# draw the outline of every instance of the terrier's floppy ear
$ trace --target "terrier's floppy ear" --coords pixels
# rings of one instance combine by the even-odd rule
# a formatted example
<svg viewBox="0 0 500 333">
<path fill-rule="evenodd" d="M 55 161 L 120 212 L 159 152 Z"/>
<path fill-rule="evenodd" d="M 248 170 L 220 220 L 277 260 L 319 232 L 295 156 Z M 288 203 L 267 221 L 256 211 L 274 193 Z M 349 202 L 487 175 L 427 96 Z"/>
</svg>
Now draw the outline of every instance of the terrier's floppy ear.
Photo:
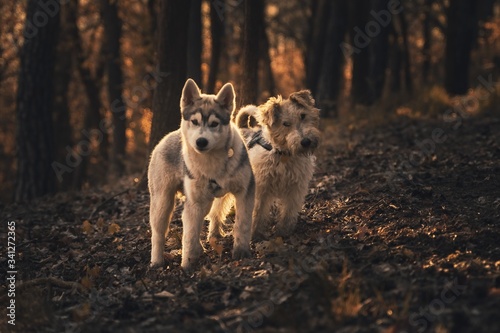
<svg viewBox="0 0 500 333">
<path fill-rule="evenodd" d="M 230 83 L 226 83 L 220 90 L 215 98 L 218 104 L 225 109 L 230 113 L 234 112 L 235 104 L 235 92 L 232 84 Z"/>
<path fill-rule="evenodd" d="M 182 91 L 181 101 L 180 103 L 181 109 L 194 103 L 194 101 L 198 100 L 200 97 L 201 92 L 199 88 L 193 79 L 188 79 L 185 84 Z"/>
<path fill-rule="evenodd" d="M 295 92 L 291 94 L 290 93 L 289 99 L 295 103 L 307 108 L 314 107 L 315 101 L 311 94 L 312 93 L 308 90 L 300 90 L 302 91 Z"/>
<path fill-rule="evenodd" d="M 259 106 L 260 111 L 256 115 L 258 123 L 264 124 L 271 127 L 274 123 L 278 121 L 281 112 L 281 108 L 280 103 L 282 102 L 282 98 L 279 94 L 278 97 L 272 97 L 264 104 Z"/>
</svg>

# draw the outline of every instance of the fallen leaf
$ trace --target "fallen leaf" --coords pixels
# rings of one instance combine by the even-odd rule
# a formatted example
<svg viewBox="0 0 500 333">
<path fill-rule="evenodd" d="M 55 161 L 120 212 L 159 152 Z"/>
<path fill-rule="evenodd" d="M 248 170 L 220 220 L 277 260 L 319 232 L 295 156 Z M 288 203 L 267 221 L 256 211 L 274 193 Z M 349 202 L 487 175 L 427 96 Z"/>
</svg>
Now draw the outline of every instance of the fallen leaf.
<svg viewBox="0 0 500 333">
<path fill-rule="evenodd" d="M 162 298 L 170 298 L 175 297 L 175 295 L 167 291 L 162 291 L 158 293 L 155 293 L 154 295 L 155 297 Z"/>
<path fill-rule="evenodd" d="M 114 223 L 113 223 L 108 226 L 107 234 L 112 235 L 119 231 L 120 231 L 120 226 L 118 224 Z"/>
<path fill-rule="evenodd" d="M 209 241 L 210 246 L 212 247 L 219 256 L 221 256 L 223 251 L 223 247 L 222 245 L 217 243 L 217 238 L 213 237 L 211 237 Z"/>
<path fill-rule="evenodd" d="M 93 232 L 93 228 L 89 220 L 85 220 L 82 225 L 82 229 L 83 233 L 85 233 L 89 234 Z"/>
<path fill-rule="evenodd" d="M 89 317 L 89 316 L 91 312 L 91 307 L 90 303 L 85 303 L 75 308 L 72 312 L 73 320 L 77 322 L 80 321 L 82 321 Z"/>
<path fill-rule="evenodd" d="M 89 277 L 87 276 L 86 276 L 81 279 L 80 283 L 83 287 L 87 289 L 91 289 L 92 285 L 92 283 Z"/>
<path fill-rule="evenodd" d="M 87 274 L 91 277 L 95 277 L 94 278 L 99 276 L 101 271 L 100 267 L 96 265 L 94 267 L 87 270 Z"/>
<path fill-rule="evenodd" d="M 96 226 L 100 229 L 102 229 L 103 228 L 105 223 L 104 222 L 104 218 L 100 217 L 99 217 L 96 223 Z"/>
</svg>

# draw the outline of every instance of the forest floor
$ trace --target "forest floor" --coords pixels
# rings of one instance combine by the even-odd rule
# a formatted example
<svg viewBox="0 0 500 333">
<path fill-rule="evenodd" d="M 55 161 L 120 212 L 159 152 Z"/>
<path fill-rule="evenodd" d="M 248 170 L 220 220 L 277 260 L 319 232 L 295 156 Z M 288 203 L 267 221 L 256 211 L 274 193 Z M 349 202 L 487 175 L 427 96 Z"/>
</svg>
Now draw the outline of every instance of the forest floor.
<svg viewBox="0 0 500 333">
<path fill-rule="evenodd" d="M 318 154 L 318 166 L 295 234 L 285 239 L 270 236 L 269 240 L 252 244 L 252 258 L 239 261 L 229 259 L 233 239 L 229 235 L 218 244 L 206 244 L 206 251 L 192 272 L 186 273 L 180 268 L 181 206 L 177 207 L 167 244 L 165 269 L 149 269 L 150 235 L 148 221 L 149 195 L 122 184 L 41 199 L 29 205 L 2 205 L 2 220 L 16 222 L 16 254 L 15 327 L 6 324 L 7 289 L 2 281 L 0 331 L 39 332 L 414 332 L 500 332 L 500 117 L 491 114 L 451 121 L 400 117 L 378 125 L 325 125 L 324 143 Z M 6 240 L 7 229 L 5 225 L 1 231 L 3 242 L 0 266 L 7 267 Z"/>
</svg>

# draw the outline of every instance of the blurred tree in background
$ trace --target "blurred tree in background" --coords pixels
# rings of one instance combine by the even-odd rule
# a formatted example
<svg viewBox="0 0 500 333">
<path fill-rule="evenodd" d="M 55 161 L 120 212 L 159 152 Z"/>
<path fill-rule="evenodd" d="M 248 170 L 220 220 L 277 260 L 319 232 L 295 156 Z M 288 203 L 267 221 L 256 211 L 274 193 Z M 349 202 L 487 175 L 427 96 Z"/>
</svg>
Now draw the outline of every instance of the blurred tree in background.
<svg viewBox="0 0 500 333">
<path fill-rule="evenodd" d="M 450 106 L 483 90 L 489 91 L 490 100 L 481 104 L 490 110 L 495 109 L 496 81 L 500 59 L 500 6 L 497 0 L 474 1 L 458 0 L 353 0 L 284 1 L 272 0 L 147 0 L 140 2 L 129 0 L 77 0 L 61 3 L 57 0 L 25 1 L 5 0 L 0 3 L 0 112 L 2 119 L 0 126 L 0 179 L 4 185 L 1 200 L 25 200 L 59 190 L 75 190 L 109 182 L 123 175 L 139 178 L 144 172 L 150 151 L 164 134 L 179 127 L 179 94 L 187 77 L 194 77 L 205 92 L 214 93 L 226 82 L 234 82 L 240 104 L 261 103 L 272 95 L 281 94 L 285 96 L 298 89 L 310 88 L 324 117 L 347 117 L 355 112 L 439 116 Z"/>
<path fill-rule="evenodd" d="M 57 44 L 60 14 L 58 8 L 51 6 L 49 0 L 31 0 L 27 3 L 23 35 L 25 39 L 19 55 L 20 59 L 17 95 L 17 124 L 16 143 L 17 173 L 15 195 L 15 201 L 25 201 L 55 191 L 55 175 L 50 167 L 55 155 L 55 148 L 53 132 L 54 80 L 55 49 Z"/>
</svg>

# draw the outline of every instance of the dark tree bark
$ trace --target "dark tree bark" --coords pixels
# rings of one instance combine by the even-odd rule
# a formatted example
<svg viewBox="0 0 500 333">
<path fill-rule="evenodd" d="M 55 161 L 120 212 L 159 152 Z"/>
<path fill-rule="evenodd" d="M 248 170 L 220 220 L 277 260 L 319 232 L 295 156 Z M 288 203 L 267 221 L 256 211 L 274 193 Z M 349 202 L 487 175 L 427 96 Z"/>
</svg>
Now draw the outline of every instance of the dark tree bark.
<svg viewBox="0 0 500 333">
<path fill-rule="evenodd" d="M 450 2 L 447 12 L 446 46 L 445 49 L 445 88 L 450 95 L 461 95 L 466 93 L 469 87 L 469 69 L 471 52 L 477 33 L 477 2 L 466 0 L 455 0 Z"/>
<path fill-rule="evenodd" d="M 91 140 L 89 136 L 97 141 L 99 148 L 99 155 L 102 161 L 108 161 L 108 134 L 106 125 L 101 114 L 102 104 L 100 97 L 101 85 L 104 69 L 102 58 L 96 66 L 95 75 L 93 75 L 85 56 L 82 46 L 83 42 L 78 28 L 76 24 L 78 16 L 78 12 L 79 0 L 69 2 L 66 6 L 68 12 L 71 17 L 67 19 L 73 23 L 70 27 L 70 33 L 74 41 L 74 55 L 77 71 L 81 79 L 88 103 L 88 107 L 85 111 L 84 120 L 84 129 L 81 134 L 81 141 L 87 141 Z M 90 155 L 86 154 L 82 157 L 82 161 L 76 169 L 74 174 L 72 187 L 76 189 L 80 189 L 87 176 Z M 101 52 L 104 49 L 102 45 Z"/>
<path fill-rule="evenodd" d="M 368 0 L 355 0 L 350 2 L 351 20 L 350 38 L 352 46 L 360 50 L 358 52 L 354 52 L 352 56 L 353 65 L 352 78 L 352 85 L 351 96 L 354 102 L 367 105 L 371 104 L 372 102 L 370 91 L 371 87 L 369 83 L 370 65 L 370 52 L 369 48 L 370 41 L 368 41 L 357 31 L 364 31 L 366 25 L 369 19 L 370 1 Z"/>
<path fill-rule="evenodd" d="M 124 170 L 124 160 L 126 152 L 126 105 L 123 99 L 122 93 L 123 89 L 123 75 L 121 65 L 120 42 L 122 34 L 122 21 L 118 14 L 118 2 L 109 0 L 100 0 L 100 5 L 101 15 L 104 27 L 104 35 L 106 50 L 106 66 L 108 77 L 108 96 L 110 105 L 110 109 L 112 113 L 113 133 L 112 159 L 113 173 L 119 176 L 123 174 Z"/>
<path fill-rule="evenodd" d="M 188 57 L 187 72 L 187 76 L 193 79 L 201 86 L 202 81 L 201 68 L 202 40 L 201 8 L 202 0 L 191 0 L 191 5 L 189 19 L 189 23 L 188 38 L 189 42 L 187 48 Z"/>
<path fill-rule="evenodd" d="M 179 103 L 183 86 L 186 80 L 187 56 L 187 43 L 190 1 L 165 0 L 161 2 L 158 33 L 159 33 L 158 54 L 159 71 L 162 73 L 170 73 L 157 84 L 154 94 L 153 101 L 153 116 L 151 128 L 150 143 L 150 152 L 164 135 L 178 128 L 180 121 L 180 116 Z"/>
<path fill-rule="evenodd" d="M 72 63 L 74 48 L 74 38 L 72 38 L 71 31 L 76 24 L 72 12 L 73 3 L 69 3 L 60 7 L 60 29 L 56 53 L 56 57 L 54 79 L 54 105 L 53 109 L 54 129 L 54 137 L 56 148 L 55 160 L 60 161 L 64 161 L 67 154 L 66 147 L 73 147 L 72 138 L 72 129 L 70 124 L 69 105 L 69 98 L 68 89 L 72 75 L 73 64 Z M 58 190 L 67 190 L 71 188 L 72 182 L 72 177 L 66 174 L 58 184 Z"/>
<path fill-rule="evenodd" d="M 275 95 L 276 92 L 275 83 L 273 72 L 271 64 L 271 60 L 269 52 L 270 50 L 269 39 L 267 34 L 264 20 L 262 20 L 262 25 L 259 29 L 260 38 L 260 43 L 259 49 L 261 53 L 259 57 L 261 62 L 263 76 L 262 80 L 263 84 L 262 90 L 268 92 L 269 96 Z"/>
<path fill-rule="evenodd" d="M 241 81 L 239 85 L 239 90 L 237 96 L 238 106 L 257 103 L 258 97 L 258 67 L 260 51 L 259 48 L 259 34 L 255 32 L 256 27 L 259 27 L 263 25 L 263 21 L 264 5 L 263 0 L 244 0 L 245 12 L 245 18 L 243 32 L 242 72 L 241 77 Z"/>
<path fill-rule="evenodd" d="M 405 14 L 404 9 L 397 17 L 401 24 L 401 32 L 403 45 L 402 45 L 404 65 L 403 69 L 404 71 L 404 79 L 406 91 L 411 94 L 413 90 L 413 83 L 411 71 L 411 63 L 409 50 L 408 35 L 408 25 Z"/>
<path fill-rule="evenodd" d="M 183 86 L 187 77 L 187 50 L 189 23 L 189 18 L 190 0 L 179 1 L 173 0 L 165 0 L 160 2 L 160 11 L 158 25 L 158 68 L 161 78 L 158 82 L 154 92 L 153 101 L 153 114 L 149 144 L 150 153 L 161 139 L 168 133 L 177 129 L 181 120 L 179 106 Z M 147 178 L 148 160 L 146 163 L 141 181 L 137 186 L 141 189 L 146 189 L 147 185 Z"/>
<path fill-rule="evenodd" d="M 351 95 L 354 102 L 366 105 L 371 105 L 381 98 L 385 84 L 389 43 L 389 32 L 391 29 L 390 22 L 401 17 L 401 13 L 388 12 L 388 2 L 385 0 L 356 0 L 351 3 L 351 13 L 352 23 L 351 38 L 353 50 L 352 54 L 353 66 Z"/>
<path fill-rule="evenodd" d="M 324 58 L 324 51 L 326 44 L 326 35 L 328 30 L 331 1 L 327 0 L 311 1 L 311 16 L 309 22 L 309 30 L 307 40 L 307 51 L 305 55 L 306 71 L 306 87 L 309 88 L 315 97 L 317 94 L 317 86 L 318 86 L 321 74 L 322 63 Z"/>
<path fill-rule="evenodd" d="M 369 103 L 371 104 L 380 99 L 382 95 L 385 84 L 386 72 L 389 47 L 389 27 L 380 26 L 380 32 L 375 36 L 373 38 L 370 45 L 370 59 L 369 82 L 370 90 Z M 372 6 L 371 9 L 378 13 L 378 12 L 387 8 L 387 0 L 377 0 L 372 2 Z M 401 17 L 402 13 L 398 15 L 393 15 L 392 20 L 396 19 L 394 16 Z M 373 18 L 369 19 L 373 21 Z"/>
<path fill-rule="evenodd" d="M 211 49 L 209 72 L 206 88 L 207 93 L 215 93 L 215 86 L 219 70 L 221 55 L 222 47 L 224 40 L 224 23 L 221 19 L 214 4 L 210 5 L 210 31 L 212 44 Z M 225 7 L 225 3 L 221 0 L 222 1 L 221 5 Z M 221 10 L 224 12 L 224 9 Z"/>
<path fill-rule="evenodd" d="M 60 10 L 54 10 L 50 16 L 40 7 L 50 2 L 45 0 L 29 0 L 27 4 L 26 17 L 24 32 L 25 40 L 20 56 L 20 69 L 17 96 L 17 130 L 16 134 L 17 148 L 17 172 L 16 187 L 14 196 L 16 201 L 26 201 L 53 192 L 55 188 L 55 173 L 52 167 L 54 160 L 54 143 L 52 117 L 53 95 L 54 50 L 57 44 L 60 16 Z M 41 22 L 42 18 L 46 24 L 39 27 L 35 26 L 35 22 Z"/>
<path fill-rule="evenodd" d="M 340 0 L 330 1 L 330 8 L 329 19 L 327 27 L 327 31 L 324 42 L 323 56 L 320 60 L 321 66 L 321 70 L 319 78 L 319 83 L 316 88 L 316 100 L 324 115 L 328 115 L 331 111 L 336 112 L 335 105 L 340 89 L 342 81 L 342 72 L 345 60 L 344 55 L 340 46 L 344 39 L 347 31 L 348 17 L 348 4 L 344 1 Z"/>
<path fill-rule="evenodd" d="M 422 80 L 424 84 L 430 82 L 431 58 L 431 54 L 432 36 L 431 31 L 432 27 L 431 23 L 432 19 L 432 4 L 434 0 L 425 0 L 425 16 L 423 22 L 423 42 L 422 53 L 423 57 L 422 70 Z"/>
<path fill-rule="evenodd" d="M 391 26 L 390 36 L 391 44 L 390 66 L 391 72 L 391 83 L 390 87 L 392 93 L 399 93 L 401 90 L 401 79 L 402 57 L 402 53 L 403 53 L 400 41 L 400 33 L 399 33 L 394 20 L 393 19 Z"/>
<path fill-rule="evenodd" d="M 154 41 L 158 40 L 157 39 L 156 37 L 157 32 L 158 22 L 157 4 L 156 0 L 147 0 L 147 5 L 148 11 L 150 18 L 150 30 Z"/>
</svg>

